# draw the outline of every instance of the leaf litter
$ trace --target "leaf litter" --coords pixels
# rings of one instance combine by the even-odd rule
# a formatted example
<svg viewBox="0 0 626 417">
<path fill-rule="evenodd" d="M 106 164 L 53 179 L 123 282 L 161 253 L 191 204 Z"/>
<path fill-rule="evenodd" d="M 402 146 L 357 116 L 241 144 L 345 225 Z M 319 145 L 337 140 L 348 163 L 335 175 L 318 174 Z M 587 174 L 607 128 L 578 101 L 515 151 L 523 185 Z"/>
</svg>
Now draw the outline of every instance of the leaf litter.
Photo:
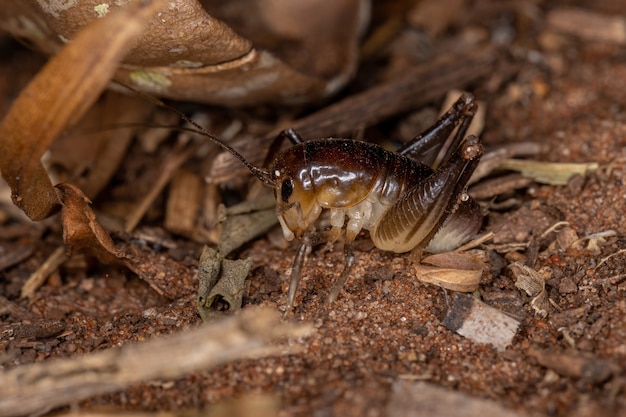
<svg viewBox="0 0 626 417">
<path fill-rule="evenodd" d="M 330 265 L 341 265 L 341 250 L 312 252 L 295 318 L 312 322 L 319 331 L 305 340 L 304 350 L 291 356 L 237 361 L 218 368 L 206 378 L 199 371 L 176 380 L 175 386 L 154 382 L 80 403 L 86 409 L 102 404 L 146 410 L 173 409 L 173 404 L 211 405 L 220 400 L 239 398 L 243 403 L 246 392 L 282 392 L 281 413 L 302 415 L 320 412 L 348 415 L 403 409 L 388 387 L 400 375 L 426 379 L 451 397 L 458 388 L 474 397 L 494 399 L 486 407 L 502 404 L 522 413 L 569 415 L 618 415 L 623 406 L 624 329 L 621 221 L 620 178 L 623 171 L 623 126 L 613 113 L 605 113 L 607 96 L 620 102 L 611 83 L 623 75 L 610 41 L 599 47 L 582 31 L 579 40 L 563 37 L 563 29 L 551 19 L 538 38 L 528 39 L 524 28 L 541 26 L 544 16 L 529 9 L 510 9 L 519 20 L 504 23 L 492 17 L 498 13 L 488 7 L 472 12 L 481 17 L 447 33 L 431 29 L 433 51 L 445 50 L 452 58 L 449 63 L 421 62 L 415 74 L 425 74 L 428 94 L 415 97 L 416 87 L 408 87 L 417 106 L 436 104 L 450 86 L 477 89 L 489 104 L 484 141 L 494 145 L 505 140 L 543 142 L 537 158 L 558 162 L 584 164 L 595 159 L 600 169 L 568 179 L 563 186 L 513 183 L 487 198 L 493 199 L 486 227 L 494 233 L 493 242 L 482 246 L 486 268 L 476 292 L 485 302 L 521 320 L 522 327 L 503 352 L 459 336 L 441 326 L 440 316 L 447 299 L 439 287 L 416 282 L 409 260 L 372 249 L 359 255 L 354 276 L 332 307 L 323 302 Z M 17 370 L 19 364 L 90 351 L 143 340 L 198 325 L 196 300 L 198 258 L 202 244 L 165 233 L 161 238 L 147 240 L 139 230 L 130 232 L 102 225 L 117 224 L 103 208 L 115 202 L 124 216 L 135 206 L 158 179 L 169 152 L 176 145 L 165 140 L 150 160 L 132 144 L 126 146 L 126 157 L 112 163 L 108 174 L 86 195 L 77 187 L 61 185 L 68 211 L 82 220 L 76 225 L 75 246 L 84 245 L 115 255 L 156 291 L 113 267 L 80 267 L 76 253 L 62 268 L 62 279 L 51 278 L 24 303 L 17 300 L 26 275 L 51 254 L 65 254 L 54 217 L 44 223 L 51 232 L 42 239 L 27 238 L 34 249 L 26 261 L 4 270 L 2 320 L 26 324 L 34 315 L 67 330 L 34 339 L 0 338 L 0 345 L 8 355 L 2 365 Z M 231 249 L 252 261 L 251 277 L 240 288 L 244 311 L 252 305 L 280 306 L 293 249 L 270 245 L 262 238 Z M 370 111 L 386 91 L 394 91 L 392 78 L 388 90 L 346 98 L 336 110 L 329 106 L 293 122 L 313 135 L 351 134 L 361 122 L 359 117 L 372 115 L 365 137 L 378 137 L 387 127 L 374 123 L 415 107 L 400 106 Z M 505 40 L 529 53 L 525 56 L 504 57 L 492 50 L 486 59 L 503 71 L 473 72 L 454 50 L 443 46 L 450 38 L 467 49 L 467 39 L 482 39 L 482 44 Z M 506 267 L 517 263 L 537 271 L 549 266 L 552 273 L 543 277 L 538 294 L 547 294 L 556 310 L 545 319 L 532 313 L 534 306 L 518 303 L 521 294 Z M 158 193 L 134 223 L 160 224 L 162 199 Z M 245 197 L 246 180 L 231 171 L 218 190 L 238 190 Z M 551 79 L 524 45 L 535 44 L 546 64 L 561 79 Z M 589 77 L 599 56 L 606 57 L 609 77 Z M 559 72 L 571 57 L 564 50 L 581 50 L 580 62 L 568 73 Z M 269 113 L 259 110 L 245 116 L 248 130 Z M 68 172 L 89 178 L 79 160 Z M 551 224 L 566 220 L 570 226 L 545 234 Z M 358 116 L 346 111 L 358 101 L 366 106 Z M 191 154 L 184 166 L 194 174 L 198 161 Z M 611 11 L 598 8 L 593 19 L 611 16 Z M 399 68 L 411 64 L 406 55 L 393 63 Z M 3 228 L 21 221 L 9 215 L 2 222 Z M 505 36 L 513 26 L 519 31 L 513 40 Z M 593 93 L 581 101 L 581 85 Z M 457 65 L 459 73 L 440 71 Z M 226 125 L 233 112 L 222 112 Z M 14 244 L 14 238 L 5 238 L 1 245 Z M 119 199 L 133 195 L 129 205 Z M 586 247 L 578 236 L 589 237 Z M 374 274 L 376 265 L 386 273 Z M 453 7 L 470 7 L 461 1 Z M 570 137 L 563 147 L 564 131 Z M 577 132 L 569 127 L 574 119 Z"/>
</svg>

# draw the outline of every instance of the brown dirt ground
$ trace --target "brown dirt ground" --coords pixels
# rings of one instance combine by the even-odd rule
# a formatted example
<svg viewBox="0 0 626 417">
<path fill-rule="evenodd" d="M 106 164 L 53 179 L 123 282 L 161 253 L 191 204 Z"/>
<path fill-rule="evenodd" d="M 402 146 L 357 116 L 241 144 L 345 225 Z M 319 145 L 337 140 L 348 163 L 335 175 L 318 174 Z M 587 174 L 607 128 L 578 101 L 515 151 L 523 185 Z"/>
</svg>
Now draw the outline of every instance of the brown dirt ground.
<svg viewBox="0 0 626 417">
<path fill-rule="evenodd" d="M 343 262 L 342 251 L 324 247 L 314 251 L 308 259 L 293 319 L 313 323 L 317 332 L 302 341 L 303 351 L 293 355 L 241 361 L 171 381 L 150 381 L 120 392 L 81 402 L 79 407 L 113 406 L 113 410 L 142 411 L 200 408 L 255 392 L 279 397 L 281 415 L 385 416 L 394 380 L 419 379 L 533 415 L 626 415 L 626 250 L 624 208 L 626 201 L 626 48 L 620 43 L 546 34 L 546 15 L 558 2 L 527 3 L 534 13 L 514 2 L 506 2 L 499 8 L 476 8 L 463 27 L 485 31 L 495 43 L 499 35 L 514 34 L 500 48 L 499 60 L 517 68 L 512 79 L 495 81 L 497 74 L 471 89 L 487 105 L 486 128 L 482 138 L 487 148 L 507 142 L 536 141 L 547 147 L 537 159 L 562 162 L 598 162 L 601 168 L 584 178 L 574 178 L 566 187 L 535 184 L 506 196 L 516 198 L 514 207 L 490 212 L 486 229 L 498 231 L 497 242 L 521 242 L 538 239 L 536 270 L 549 265 L 553 272 L 546 285 L 553 305 L 547 319 L 534 315 L 527 296 L 516 288 L 507 263 L 528 260 L 528 251 L 509 253 L 491 252 L 490 275 L 484 278 L 479 291 L 485 302 L 521 318 L 520 330 L 505 353 L 472 341 L 446 328 L 440 321 L 446 307 L 446 295 L 441 288 L 416 281 L 410 259 L 375 249 L 359 250 L 353 274 L 336 303 L 330 306 L 323 301 Z M 0 328 L 19 323 L 47 323 L 55 328 L 49 336 L 0 338 L 0 369 L 107 349 L 176 332 L 201 323 L 195 308 L 196 267 L 201 244 L 173 236 L 174 246 L 147 249 L 174 261 L 180 281 L 169 283 L 176 299 L 165 299 L 127 270 L 100 265 L 78 255 L 51 276 L 32 302 L 18 299 L 24 281 L 62 241 L 58 227 L 52 222 L 38 225 L 12 218 L 12 209 L 5 202 L 1 207 L 0 253 L 19 247 L 31 248 L 30 257 L 0 272 L 0 292 L 15 308 L 0 315 Z M 246 246 L 238 255 L 253 257 L 254 264 L 243 306 L 264 305 L 278 309 L 284 304 L 287 276 L 296 248 L 279 249 L 263 237 Z M 615 364 L 620 371 L 600 382 L 542 366 L 527 353 L 531 346 L 560 352 L 568 348 Z M 585 241 L 576 249 L 564 250 L 554 244 L 555 234 L 539 239 L 539 234 L 557 221 L 567 221 L 579 238 L 611 230 L 616 232 L 591 248 Z M 42 59 L 20 48 L 2 66 L 2 78 L 34 71 Z M 26 79 L 2 84 L 3 111 Z M 611 2 L 597 2 L 592 8 L 608 16 L 620 9 Z M 145 222 L 159 228 L 157 208 Z M 378 128 L 376 134 L 393 130 L 397 119 Z M 17 47 L 5 40 L 2 48 Z M 446 36 L 460 36 L 461 28 Z"/>
</svg>

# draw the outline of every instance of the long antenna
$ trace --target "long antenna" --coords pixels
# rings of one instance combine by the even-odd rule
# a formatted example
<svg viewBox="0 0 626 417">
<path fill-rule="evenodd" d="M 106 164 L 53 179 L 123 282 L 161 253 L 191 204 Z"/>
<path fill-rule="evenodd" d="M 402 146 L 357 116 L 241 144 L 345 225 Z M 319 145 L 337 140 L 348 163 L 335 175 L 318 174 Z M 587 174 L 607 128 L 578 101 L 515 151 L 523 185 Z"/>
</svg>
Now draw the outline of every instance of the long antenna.
<svg viewBox="0 0 626 417">
<path fill-rule="evenodd" d="M 219 146 L 241 161 L 242 164 L 247 167 L 249 171 L 266 185 L 273 187 L 275 186 L 275 182 L 268 170 L 256 166 L 247 161 L 240 153 L 220 138 L 212 134 L 188 116 L 177 109 L 165 103 L 159 99 L 125 84 L 113 81 L 117 84 L 128 89 L 150 101 L 156 105 L 176 114 L 184 121 L 191 125 L 196 129 L 188 129 L 209 138 L 208 139 L 213 143 Z"/>
</svg>

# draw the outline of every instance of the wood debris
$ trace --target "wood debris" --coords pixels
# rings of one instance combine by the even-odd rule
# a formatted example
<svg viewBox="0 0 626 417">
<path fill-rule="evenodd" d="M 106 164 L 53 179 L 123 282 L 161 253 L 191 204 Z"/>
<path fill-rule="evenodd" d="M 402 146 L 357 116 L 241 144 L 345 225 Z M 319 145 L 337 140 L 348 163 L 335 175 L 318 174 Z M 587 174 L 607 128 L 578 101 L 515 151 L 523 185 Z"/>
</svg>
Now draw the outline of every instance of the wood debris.
<svg viewBox="0 0 626 417">
<path fill-rule="evenodd" d="M 202 186 L 202 182 L 199 176 L 188 170 L 184 169 L 179 169 L 174 175 L 170 183 L 170 189 L 167 201 L 165 213 L 165 228 L 170 232 L 187 236 L 193 236 L 194 232 L 197 227 L 196 221 L 200 208 L 200 203 Z"/>
<path fill-rule="evenodd" d="M 461 294 L 457 294 L 454 298 L 451 308 L 447 312 L 443 321 L 444 326 L 478 343 L 489 344 L 493 345 L 498 351 L 504 351 L 511 343 L 513 338 L 517 332 L 520 322 L 514 318 L 497 309 L 493 308 L 473 297 L 469 295 Z"/>
<path fill-rule="evenodd" d="M 602 359 L 585 352 L 569 350 L 562 350 L 557 348 L 543 349 L 533 346 L 528 349 L 527 355 L 535 359 L 541 365 L 555 371 L 559 374 L 567 377 L 580 378 L 584 383 L 595 384 L 600 384 L 605 382 L 612 377 L 620 373 L 621 369 L 619 365 L 609 360 Z"/>
<path fill-rule="evenodd" d="M 623 16 L 603 14 L 581 8 L 559 8 L 551 11 L 547 17 L 548 29 L 558 32 L 576 36 L 586 41 L 611 42 L 622 45 L 626 44 L 626 20 Z"/>
<path fill-rule="evenodd" d="M 127 345 L 119 349 L 111 349 L 75 358 L 24 365 L 0 373 L 0 416 L 18 416 L 36 413 L 94 396 L 117 391 L 139 382 L 152 379 L 181 377 L 187 373 L 201 371 L 238 359 L 288 353 L 294 351 L 294 347 L 272 345 L 271 341 L 283 337 L 304 337 L 312 332 L 310 325 L 281 323 L 276 313 L 268 310 L 253 309 L 229 319 L 142 343 Z M 176 358 L 176 360 L 163 360 L 163 358 Z"/>
<path fill-rule="evenodd" d="M 511 410 L 493 401 L 482 398 L 475 398 L 461 392 L 440 387 L 424 381 L 409 381 L 400 379 L 394 382 L 392 388 L 392 395 L 386 410 L 386 415 L 390 417 L 408 417 L 413 416 L 436 417 L 447 417 L 455 415 L 462 415 L 466 417 L 483 417 L 488 416 L 511 417 L 523 417 L 527 414 Z"/>
</svg>

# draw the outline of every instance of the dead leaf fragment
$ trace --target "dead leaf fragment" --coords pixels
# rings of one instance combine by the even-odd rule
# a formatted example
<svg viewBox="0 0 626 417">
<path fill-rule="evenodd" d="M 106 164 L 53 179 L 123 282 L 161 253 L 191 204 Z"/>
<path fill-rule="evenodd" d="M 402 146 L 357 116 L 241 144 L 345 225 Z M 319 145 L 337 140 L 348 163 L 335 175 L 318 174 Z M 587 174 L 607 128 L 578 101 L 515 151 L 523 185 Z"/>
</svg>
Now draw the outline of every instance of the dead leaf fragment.
<svg viewBox="0 0 626 417">
<path fill-rule="evenodd" d="M 92 253 L 105 263 L 110 263 L 123 256 L 121 252 L 116 247 L 111 238 L 104 228 L 97 221 L 95 215 L 89 206 L 91 202 L 78 187 L 71 184 L 62 183 L 55 186 L 58 191 L 59 198 L 63 205 L 62 210 L 63 234 L 64 241 L 67 247 L 71 251 L 85 249 Z"/>
<path fill-rule="evenodd" d="M 276 202 L 271 192 L 264 192 L 261 196 L 250 201 L 246 201 L 235 206 L 224 208 L 221 214 L 225 219 L 221 222 L 222 230 L 220 238 L 219 249 L 222 254 L 226 256 L 246 243 L 266 232 L 278 222 L 276 215 Z"/>
<path fill-rule="evenodd" d="M 416 275 L 419 280 L 443 287 L 451 290 L 463 292 L 471 292 L 477 290 L 483 271 L 486 266 L 479 258 L 465 253 L 450 252 L 446 252 L 428 256 L 422 259 L 421 262 L 415 265 L 415 269 Z"/>
<path fill-rule="evenodd" d="M 530 304 L 536 314 L 544 318 L 548 316 L 550 304 L 548 294 L 545 288 L 545 283 L 546 279 L 538 272 L 532 268 L 518 262 L 513 262 L 509 267 L 516 279 L 515 284 L 516 287 L 526 292 L 532 298 Z M 549 271 L 545 269 L 541 271 L 549 276 Z"/>
<path fill-rule="evenodd" d="M 72 251 L 78 250 L 85 251 L 95 256 L 104 263 L 124 265 L 149 284 L 156 292 L 169 298 L 174 298 L 177 294 L 172 292 L 167 283 L 176 277 L 171 277 L 171 271 L 177 270 L 165 259 L 156 260 L 157 256 L 152 254 L 133 253 L 132 248 L 123 246 L 117 247 L 108 233 L 97 220 L 95 214 L 90 206 L 90 201 L 79 188 L 71 184 L 62 183 L 56 186 L 59 198 L 62 202 L 62 217 L 64 233 L 64 240 L 67 248 Z M 36 287 L 29 289 L 27 294 L 23 289 L 23 296 L 31 297 Z M 66 260 L 62 258 L 60 262 Z"/>
<path fill-rule="evenodd" d="M 596 170 L 598 167 L 598 163 L 558 163 L 528 160 L 510 159 L 501 160 L 499 167 L 500 169 L 511 170 L 519 172 L 523 175 L 541 183 L 553 185 L 567 185 L 568 181 L 575 175 L 585 175 L 589 172 Z"/>
<path fill-rule="evenodd" d="M 199 284 L 197 303 L 199 313 L 204 321 L 210 321 L 226 314 L 231 314 L 241 309 L 245 281 L 248 276 L 252 263 L 251 259 L 239 260 L 226 260 L 220 252 L 205 245 L 201 255 L 198 268 Z"/>
</svg>

